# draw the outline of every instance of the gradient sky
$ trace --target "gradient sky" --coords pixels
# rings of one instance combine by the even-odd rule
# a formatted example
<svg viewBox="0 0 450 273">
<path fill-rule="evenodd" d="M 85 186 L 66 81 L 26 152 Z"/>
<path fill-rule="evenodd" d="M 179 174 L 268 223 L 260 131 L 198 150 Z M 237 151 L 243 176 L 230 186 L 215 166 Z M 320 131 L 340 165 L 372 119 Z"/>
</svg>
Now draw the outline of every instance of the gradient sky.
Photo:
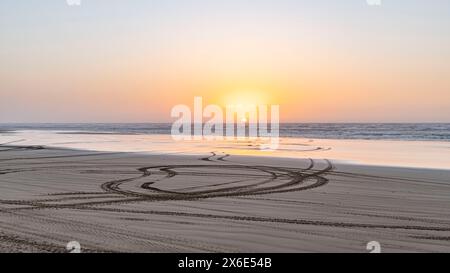
<svg viewBox="0 0 450 273">
<path fill-rule="evenodd" d="M 312 1 L 284 0 L 82 0 L 81 6 L 68 6 L 65 0 L 1 0 L 0 5 L 0 122 L 171 122 L 170 111 L 175 104 L 192 104 L 194 96 L 203 96 L 206 104 L 255 103 L 280 104 L 281 119 L 285 122 L 450 122 L 450 0 L 382 0 L 382 6 L 369 6 L 365 0 L 318 0 Z"/>
</svg>

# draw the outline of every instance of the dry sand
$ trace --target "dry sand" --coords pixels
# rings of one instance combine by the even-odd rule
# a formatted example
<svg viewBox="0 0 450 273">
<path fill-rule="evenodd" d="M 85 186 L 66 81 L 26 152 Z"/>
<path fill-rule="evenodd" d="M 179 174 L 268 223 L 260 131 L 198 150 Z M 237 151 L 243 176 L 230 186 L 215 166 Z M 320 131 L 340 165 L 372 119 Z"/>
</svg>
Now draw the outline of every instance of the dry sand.
<svg viewBox="0 0 450 273">
<path fill-rule="evenodd" d="M 2 145 L 0 151 L 0 252 L 65 252 L 67 242 L 79 241 L 84 252 L 367 252 L 366 245 L 369 241 L 379 241 L 383 252 L 450 252 L 450 171 L 347 165 L 340 165 L 327 160 L 293 159 L 234 156 L 212 153 L 203 157 L 185 156 L 153 155 L 133 153 L 106 153 L 28 146 Z"/>
</svg>

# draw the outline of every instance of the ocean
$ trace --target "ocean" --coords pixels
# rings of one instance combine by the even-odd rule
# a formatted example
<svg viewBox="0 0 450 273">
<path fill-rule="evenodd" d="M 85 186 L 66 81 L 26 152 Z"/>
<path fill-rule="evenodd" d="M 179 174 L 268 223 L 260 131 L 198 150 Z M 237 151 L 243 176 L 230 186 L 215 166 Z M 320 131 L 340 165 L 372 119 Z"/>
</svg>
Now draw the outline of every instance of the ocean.
<svg viewBox="0 0 450 273">
<path fill-rule="evenodd" d="M 450 123 L 282 123 L 280 126 L 280 137 L 285 137 L 321 139 L 350 139 L 373 140 L 409 140 L 432 141 L 450 141 Z M 8 124 L 0 124 L 0 131 L 42 130 L 55 131 L 65 131 L 81 133 L 122 134 L 155 135 L 169 135 L 171 131 L 171 123 L 63 123 L 15 124 L 12 123 Z"/>
</svg>

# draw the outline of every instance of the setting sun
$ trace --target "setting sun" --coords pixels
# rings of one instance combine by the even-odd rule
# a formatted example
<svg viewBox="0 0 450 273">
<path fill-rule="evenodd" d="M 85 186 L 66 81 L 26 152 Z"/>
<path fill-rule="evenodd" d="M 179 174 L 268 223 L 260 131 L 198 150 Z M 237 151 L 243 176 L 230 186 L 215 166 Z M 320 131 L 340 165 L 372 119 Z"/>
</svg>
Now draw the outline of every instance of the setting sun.
<svg viewBox="0 0 450 273">
<path fill-rule="evenodd" d="M 236 89 L 224 95 L 222 100 L 225 105 L 240 105 L 245 106 L 256 105 L 260 105 L 271 104 L 271 99 L 267 92 L 255 89 Z"/>
</svg>

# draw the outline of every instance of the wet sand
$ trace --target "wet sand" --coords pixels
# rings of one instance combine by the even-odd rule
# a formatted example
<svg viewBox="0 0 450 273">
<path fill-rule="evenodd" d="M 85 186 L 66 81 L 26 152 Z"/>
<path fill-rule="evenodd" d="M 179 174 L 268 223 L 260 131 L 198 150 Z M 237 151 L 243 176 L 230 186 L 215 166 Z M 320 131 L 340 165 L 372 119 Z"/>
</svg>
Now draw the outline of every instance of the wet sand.
<svg viewBox="0 0 450 273">
<path fill-rule="evenodd" d="M 262 149 L 262 145 L 270 143 L 268 138 L 259 138 L 253 139 L 249 138 L 226 140 L 194 140 L 175 141 L 171 135 L 136 134 L 117 134 L 109 132 L 85 132 L 36 130 L 34 131 L 20 130 L 7 133 L 0 133 L 0 144 L 27 146 L 39 145 L 47 147 L 55 147 L 69 149 L 98 151 L 103 152 L 144 152 L 153 154 L 196 155 L 207 154 L 213 151 L 218 151 L 232 155 L 287 158 L 308 158 L 319 159 L 326 158 L 335 162 L 341 162 L 377 166 L 441 169 L 450 170 L 450 158 L 448 154 L 450 150 L 450 142 L 446 141 L 391 140 L 334 139 L 312 139 L 289 137 L 280 137 L 277 149 L 273 150 Z"/>
<path fill-rule="evenodd" d="M 450 171 L 386 167 L 347 165 L 324 159 L 300 159 L 236 156 L 212 152 L 203 156 L 155 155 L 135 153 L 103 152 L 50 148 L 42 146 L 16 146 L 8 142 L 0 147 L 0 252 L 65 252 L 68 241 L 79 241 L 84 252 L 368 252 L 365 245 L 370 241 L 379 241 L 382 252 L 450 252 Z"/>
</svg>

